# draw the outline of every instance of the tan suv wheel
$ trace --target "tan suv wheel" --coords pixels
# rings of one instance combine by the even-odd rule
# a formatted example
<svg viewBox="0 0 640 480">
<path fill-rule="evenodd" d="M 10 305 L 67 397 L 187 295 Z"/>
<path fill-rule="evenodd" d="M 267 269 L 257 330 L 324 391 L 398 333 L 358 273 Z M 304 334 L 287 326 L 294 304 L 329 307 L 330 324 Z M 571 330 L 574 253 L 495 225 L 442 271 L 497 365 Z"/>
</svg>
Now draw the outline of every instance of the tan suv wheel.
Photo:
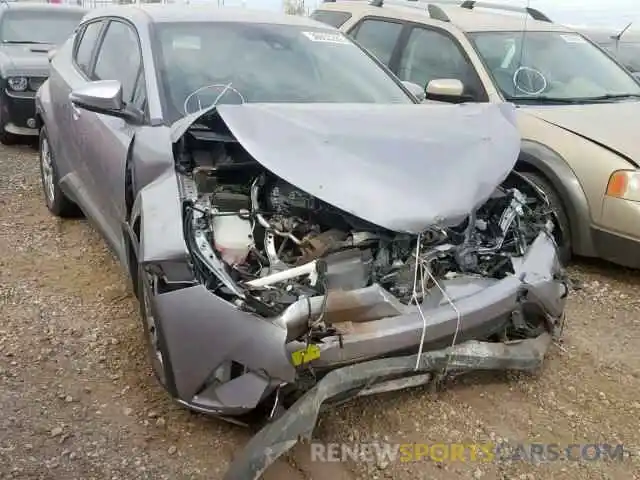
<svg viewBox="0 0 640 480">
<path fill-rule="evenodd" d="M 524 177 L 533 183 L 537 187 L 545 193 L 549 202 L 550 206 L 557 218 L 558 222 L 559 231 L 554 232 L 554 237 L 558 246 L 560 261 L 564 266 L 570 261 L 572 252 L 571 243 L 571 236 L 569 219 L 564 205 L 559 195 L 555 189 L 545 177 L 535 172 L 518 172 Z"/>
</svg>

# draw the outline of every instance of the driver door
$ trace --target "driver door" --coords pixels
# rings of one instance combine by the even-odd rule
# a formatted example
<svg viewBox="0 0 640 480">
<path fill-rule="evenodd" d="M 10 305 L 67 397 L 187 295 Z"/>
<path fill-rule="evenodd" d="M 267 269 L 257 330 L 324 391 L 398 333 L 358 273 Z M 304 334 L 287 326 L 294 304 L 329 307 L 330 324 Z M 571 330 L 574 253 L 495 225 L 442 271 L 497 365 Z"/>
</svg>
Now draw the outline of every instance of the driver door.
<svg viewBox="0 0 640 480">
<path fill-rule="evenodd" d="M 128 153 L 138 127 L 120 118 L 92 112 L 74 107 L 75 135 L 79 142 L 79 153 L 86 166 L 90 188 L 94 191 L 92 197 L 95 201 L 93 217 L 107 240 L 120 256 L 124 250 L 122 224 L 126 218 L 125 187 L 125 172 Z M 123 99 L 144 111 L 146 100 L 145 82 L 138 36 L 133 26 L 123 21 L 110 20 L 98 49 L 95 62 L 90 76 L 91 80 L 118 80 L 122 85 Z"/>
</svg>

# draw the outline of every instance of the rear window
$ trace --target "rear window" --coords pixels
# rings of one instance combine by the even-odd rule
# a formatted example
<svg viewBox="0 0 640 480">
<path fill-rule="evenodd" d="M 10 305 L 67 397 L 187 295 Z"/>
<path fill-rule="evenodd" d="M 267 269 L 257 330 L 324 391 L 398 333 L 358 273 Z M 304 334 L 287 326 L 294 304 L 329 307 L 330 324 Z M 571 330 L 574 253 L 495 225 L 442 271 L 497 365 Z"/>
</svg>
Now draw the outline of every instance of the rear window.
<svg viewBox="0 0 640 480">
<path fill-rule="evenodd" d="M 337 28 L 341 27 L 350 17 L 351 19 L 351 14 L 347 12 L 334 11 L 316 10 L 310 16 L 312 19 Z"/>
</svg>

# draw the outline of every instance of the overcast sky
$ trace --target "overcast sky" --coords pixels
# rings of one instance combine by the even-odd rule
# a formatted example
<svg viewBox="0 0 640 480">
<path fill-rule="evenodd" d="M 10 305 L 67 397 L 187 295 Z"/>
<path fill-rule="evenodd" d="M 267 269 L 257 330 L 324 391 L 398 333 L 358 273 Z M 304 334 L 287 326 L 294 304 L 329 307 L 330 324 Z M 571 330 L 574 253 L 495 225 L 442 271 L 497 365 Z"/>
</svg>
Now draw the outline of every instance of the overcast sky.
<svg viewBox="0 0 640 480">
<path fill-rule="evenodd" d="M 634 30 L 640 32 L 640 0 L 531 0 L 531 6 L 537 8 L 545 13 L 558 23 L 585 26 L 602 26 L 622 28 L 631 21 L 638 22 L 638 26 Z M 247 7 L 274 10 L 282 10 L 282 0 L 244 0 Z M 526 0 L 490 0 L 519 5 L 526 5 Z M 321 0 L 306 0 L 307 6 L 313 9 Z M 241 5 L 243 0 L 225 0 L 226 5 Z"/>
</svg>

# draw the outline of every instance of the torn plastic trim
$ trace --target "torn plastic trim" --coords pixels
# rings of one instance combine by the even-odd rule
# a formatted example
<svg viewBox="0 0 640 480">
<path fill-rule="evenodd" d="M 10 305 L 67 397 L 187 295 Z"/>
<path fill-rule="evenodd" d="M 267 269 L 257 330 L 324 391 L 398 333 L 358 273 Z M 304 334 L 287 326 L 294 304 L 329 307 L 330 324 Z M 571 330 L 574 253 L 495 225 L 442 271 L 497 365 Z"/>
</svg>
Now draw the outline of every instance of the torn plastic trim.
<svg viewBox="0 0 640 480">
<path fill-rule="evenodd" d="M 548 333 L 544 333 L 537 337 L 512 343 L 494 343 L 475 341 L 469 341 L 452 347 L 423 353 L 418 362 L 418 355 L 375 360 L 344 367 L 330 372 L 276 420 L 266 426 L 252 438 L 241 453 L 234 460 L 222 480 L 246 480 L 259 478 L 268 467 L 300 441 L 310 439 L 323 403 L 340 394 L 358 389 L 367 390 L 377 378 L 412 373 L 417 375 L 430 372 L 435 373 L 447 368 L 449 371 L 459 373 L 483 370 L 501 370 L 533 372 L 541 367 L 546 353 L 552 341 L 552 336 Z"/>
</svg>

